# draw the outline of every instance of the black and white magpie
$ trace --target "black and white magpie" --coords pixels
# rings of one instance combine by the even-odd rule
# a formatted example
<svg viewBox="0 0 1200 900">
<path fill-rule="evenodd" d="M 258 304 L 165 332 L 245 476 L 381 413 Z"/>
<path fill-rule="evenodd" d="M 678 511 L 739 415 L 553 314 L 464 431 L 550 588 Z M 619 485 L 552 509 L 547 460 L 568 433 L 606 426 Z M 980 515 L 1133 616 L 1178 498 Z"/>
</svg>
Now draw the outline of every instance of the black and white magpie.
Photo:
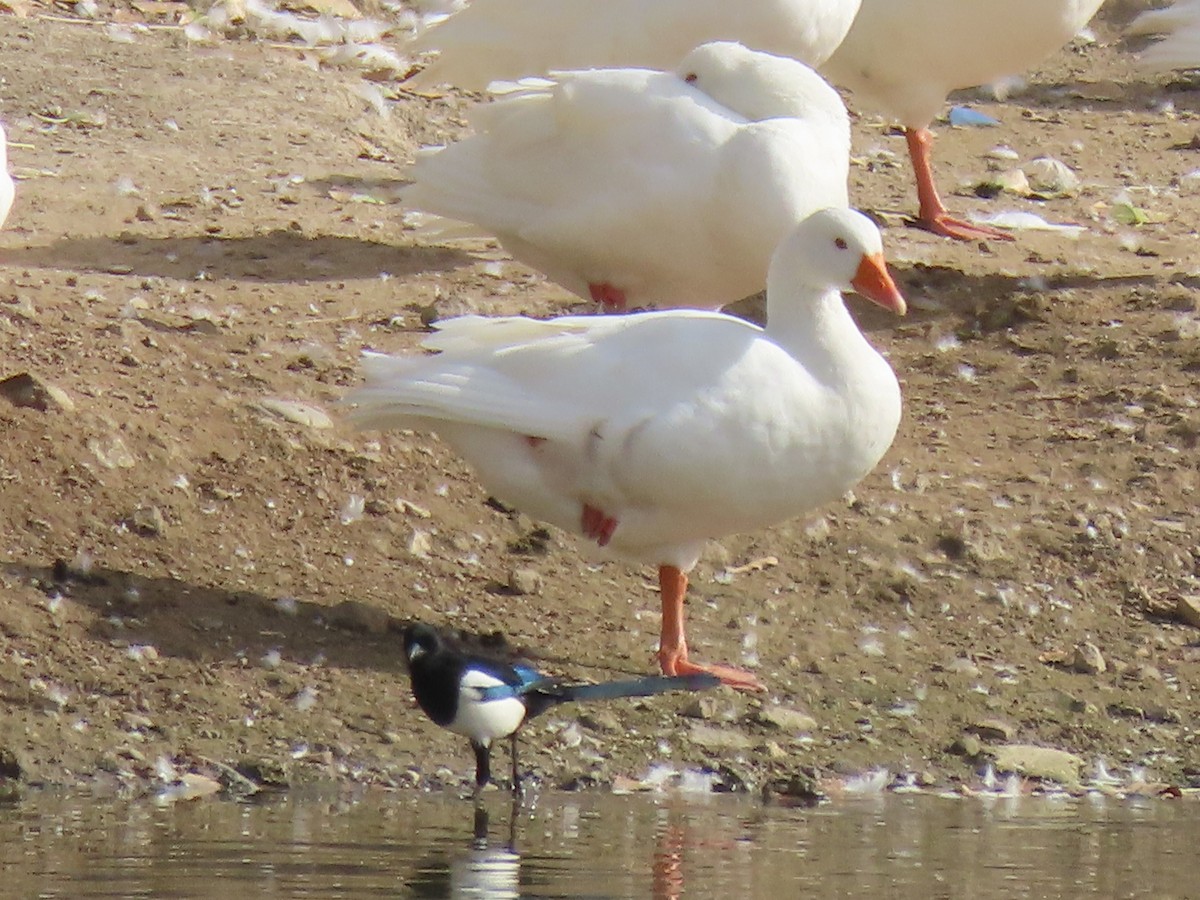
<svg viewBox="0 0 1200 900">
<path fill-rule="evenodd" d="M 469 739 L 476 758 L 476 796 L 491 779 L 490 751 L 493 740 L 512 736 L 513 794 L 520 794 L 520 780 L 517 759 L 517 732 L 524 722 L 556 705 L 570 701 L 649 696 L 672 691 L 706 689 L 720 684 L 720 678 L 706 673 L 686 676 L 653 676 L 595 684 L 566 684 L 527 666 L 493 659 L 459 648 L 430 626 L 414 622 L 404 630 L 404 647 L 414 696 L 422 710 L 438 725 Z"/>
</svg>

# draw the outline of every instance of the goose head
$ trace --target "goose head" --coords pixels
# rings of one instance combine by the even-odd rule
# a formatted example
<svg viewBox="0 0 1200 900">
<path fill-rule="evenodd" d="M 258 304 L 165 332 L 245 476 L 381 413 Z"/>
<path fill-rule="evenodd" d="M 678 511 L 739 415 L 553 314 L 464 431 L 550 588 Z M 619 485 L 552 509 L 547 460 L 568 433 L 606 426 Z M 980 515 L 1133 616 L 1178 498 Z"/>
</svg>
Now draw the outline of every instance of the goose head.
<svg viewBox="0 0 1200 900">
<path fill-rule="evenodd" d="M 717 41 L 703 44 L 689 52 L 676 70 L 677 75 L 720 104 L 753 122 L 780 117 L 809 117 L 820 115 L 836 120 L 848 130 L 848 116 L 840 96 L 823 78 L 805 64 L 793 59 L 750 49 L 737 42 Z"/>
<path fill-rule="evenodd" d="M 882 307 L 899 315 L 906 313 L 906 303 L 887 270 L 879 229 L 866 216 L 852 209 L 831 207 L 815 212 L 799 223 L 793 231 L 781 241 L 772 258 L 768 276 L 768 297 L 794 295 L 798 292 L 822 296 L 834 291 L 854 291 Z"/>
</svg>

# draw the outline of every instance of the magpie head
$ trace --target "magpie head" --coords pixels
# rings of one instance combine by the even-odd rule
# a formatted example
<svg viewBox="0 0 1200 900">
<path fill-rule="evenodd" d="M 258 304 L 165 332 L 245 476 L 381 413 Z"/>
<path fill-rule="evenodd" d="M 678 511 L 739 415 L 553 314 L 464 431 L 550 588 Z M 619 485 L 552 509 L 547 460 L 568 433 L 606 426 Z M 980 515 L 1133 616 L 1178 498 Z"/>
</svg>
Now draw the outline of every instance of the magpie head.
<svg viewBox="0 0 1200 900">
<path fill-rule="evenodd" d="M 429 626 L 422 623 L 414 623 L 406 628 L 403 634 L 404 647 L 407 663 L 410 669 L 416 662 L 424 657 L 434 655 L 442 649 L 442 641 L 436 630 Z"/>
</svg>

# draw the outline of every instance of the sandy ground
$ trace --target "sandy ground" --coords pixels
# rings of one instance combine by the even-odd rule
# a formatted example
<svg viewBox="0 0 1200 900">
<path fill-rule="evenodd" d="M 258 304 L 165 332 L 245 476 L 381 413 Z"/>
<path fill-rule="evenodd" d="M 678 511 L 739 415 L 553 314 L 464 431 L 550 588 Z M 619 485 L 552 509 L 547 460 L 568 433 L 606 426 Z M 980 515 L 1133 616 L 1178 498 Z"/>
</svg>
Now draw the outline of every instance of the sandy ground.
<svg viewBox="0 0 1200 900">
<path fill-rule="evenodd" d="M 434 440 L 410 434 L 357 435 L 337 420 L 336 403 L 355 382 L 359 349 L 414 347 L 426 318 L 474 310 L 544 316 L 575 307 L 566 294 L 483 243 L 453 250 L 415 243 L 391 199 L 415 148 L 461 130 L 463 101 L 398 95 L 383 118 L 359 96 L 357 72 L 315 69 L 298 51 L 239 40 L 200 48 L 172 29 L 117 33 L 97 25 L 0 16 L 0 100 L 20 195 L 0 242 L 0 379 L 28 372 L 42 388 L 33 407 L 0 400 L 0 768 L 31 783 L 148 785 L 160 759 L 203 772 L 225 763 L 268 783 L 345 777 L 391 785 L 463 781 L 472 766 L 465 743 L 437 730 L 412 707 L 395 627 L 411 617 L 509 635 L 558 673 L 594 678 L 651 670 L 659 620 L 650 572 L 581 558 L 572 538 L 492 506 L 462 463 Z M 1123 779 L 1147 773 L 1177 786 L 1200 783 L 1200 545 L 1197 540 L 1200 337 L 1200 192 L 1196 82 L 1141 78 L 1114 27 L 1101 22 L 1097 41 L 1064 49 L 1007 102 L 976 101 L 1000 127 L 938 130 L 937 169 L 957 211 L 1023 210 L 1087 227 L 1078 239 L 1027 232 L 1016 244 L 955 245 L 905 226 L 914 202 L 901 137 L 876 117 L 856 121 L 853 197 L 886 225 L 885 245 L 914 313 L 897 321 L 850 302 L 902 378 L 907 410 L 895 447 L 852 497 L 811 519 L 715 545 L 695 574 L 689 633 L 697 657 L 752 662 L 771 692 L 763 699 L 726 692 L 553 712 L 527 730 L 524 763 L 553 787 L 621 783 L 657 762 L 721 770 L 725 783 L 753 787 L 800 772 L 831 776 L 881 766 L 940 782 L 974 783 L 998 745 L 1033 744 L 1078 754 L 1085 778 L 1099 759 Z M 1083 181 L 1076 194 L 1052 199 L 975 195 L 1000 144 L 1018 153 L 1018 166 L 1046 153 L 1067 163 Z M 1131 201 L 1151 221 L 1123 225 Z"/>
</svg>

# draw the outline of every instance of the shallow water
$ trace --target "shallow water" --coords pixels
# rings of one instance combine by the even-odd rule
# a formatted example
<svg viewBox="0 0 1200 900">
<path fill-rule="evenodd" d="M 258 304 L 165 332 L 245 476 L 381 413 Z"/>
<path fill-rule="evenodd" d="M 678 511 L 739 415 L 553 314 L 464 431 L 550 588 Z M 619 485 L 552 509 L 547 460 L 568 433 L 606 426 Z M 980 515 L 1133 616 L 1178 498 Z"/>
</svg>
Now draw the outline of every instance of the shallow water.
<svg viewBox="0 0 1200 900">
<path fill-rule="evenodd" d="M 1200 828 L 1200 802 L 1035 799 L 968 799 L 889 795 L 807 809 L 768 807 L 732 797 L 569 795 L 540 796 L 515 814 L 504 795 L 489 796 L 479 815 L 467 799 L 362 791 L 310 796 L 290 795 L 248 804 L 208 799 L 157 807 L 154 803 L 39 796 L 0 810 L 0 895 L 26 897 L 453 897 L 764 897 L 908 897 L 917 898 L 1200 897 L 1196 851 Z"/>
</svg>

